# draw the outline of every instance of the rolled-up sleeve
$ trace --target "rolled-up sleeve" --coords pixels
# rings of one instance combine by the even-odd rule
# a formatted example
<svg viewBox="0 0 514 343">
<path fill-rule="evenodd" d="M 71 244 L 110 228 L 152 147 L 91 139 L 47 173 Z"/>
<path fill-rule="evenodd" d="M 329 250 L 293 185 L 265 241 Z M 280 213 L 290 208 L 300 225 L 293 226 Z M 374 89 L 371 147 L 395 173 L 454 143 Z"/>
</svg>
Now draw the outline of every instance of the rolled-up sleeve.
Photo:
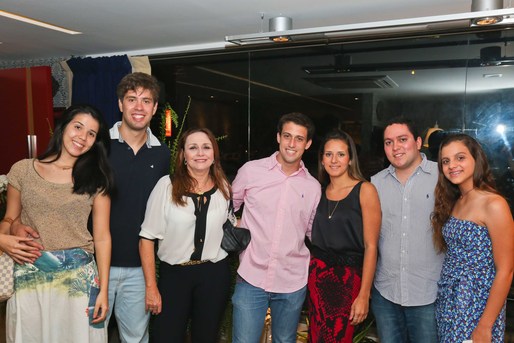
<svg viewBox="0 0 514 343">
<path fill-rule="evenodd" d="M 171 195 L 171 184 L 169 176 L 163 176 L 157 183 L 150 195 L 147 204 L 144 221 L 141 226 L 141 230 L 138 236 L 152 240 L 156 239 L 163 240 L 166 227 L 166 205 L 170 203 Z"/>
<path fill-rule="evenodd" d="M 248 183 L 247 170 L 247 165 L 243 165 L 239 170 L 232 184 L 232 193 L 234 209 L 236 211 L 238 211 L 243 203 L 244 202 L 245 190 Z"/>
</svg>

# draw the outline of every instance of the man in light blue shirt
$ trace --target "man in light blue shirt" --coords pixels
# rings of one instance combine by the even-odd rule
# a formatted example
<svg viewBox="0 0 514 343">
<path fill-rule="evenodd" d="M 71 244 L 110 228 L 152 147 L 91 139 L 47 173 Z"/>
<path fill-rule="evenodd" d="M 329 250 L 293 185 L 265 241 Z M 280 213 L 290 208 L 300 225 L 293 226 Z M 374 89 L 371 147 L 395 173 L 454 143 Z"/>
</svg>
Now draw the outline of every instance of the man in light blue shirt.
<svg viewBox="0 0 514 343">
<path fill-rule="evenodd" d="M 420 152 L 422 140 L 415 130 L 412 122 L 404 118 L 395 118 L 386 125 L 384 132 L 384 151 L 391 165 L 375 175 L 371 179 L 379 194 L 382 212 L 382 222 L 379 243 L 379 251 L 371 306 L 376 319 L 380 343 L 437 343 L 437 336 L 434 305 L 437 293 L 437 285 L 444 256 L 437 253 L 433 242 L 430 218 L 434 205 L 434 190 L 438 177 L 437 163 L 427 160 L 426 156 Z"/>
</svg>

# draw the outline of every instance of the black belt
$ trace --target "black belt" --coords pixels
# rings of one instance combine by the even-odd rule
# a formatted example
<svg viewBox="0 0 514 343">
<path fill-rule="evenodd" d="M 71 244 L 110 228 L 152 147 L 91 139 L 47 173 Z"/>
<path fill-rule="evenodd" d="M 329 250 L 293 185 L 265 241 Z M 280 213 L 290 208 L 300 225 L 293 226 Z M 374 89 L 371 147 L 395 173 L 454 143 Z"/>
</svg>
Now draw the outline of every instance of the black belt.
<svg viewBox="0 0 514 343">
<path fill-rule="evenodd" d="M 353 267 L 362 268 L 363 262 L 363 256 L 359 255 L 351 255 L 345 254 L 341 255 L 326 251 L 316 246 L 312 246 L 311 252 L 312 256 L 321 260 L 329 266 L 348 266 Z"/>
</svg>

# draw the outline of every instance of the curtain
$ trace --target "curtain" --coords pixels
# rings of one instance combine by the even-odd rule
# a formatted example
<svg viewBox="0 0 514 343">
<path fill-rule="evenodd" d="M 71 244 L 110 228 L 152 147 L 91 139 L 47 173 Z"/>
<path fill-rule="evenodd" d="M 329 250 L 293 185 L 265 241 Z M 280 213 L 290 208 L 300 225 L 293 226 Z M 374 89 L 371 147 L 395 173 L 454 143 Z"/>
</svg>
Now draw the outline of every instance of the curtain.
<svg viewBox="0 0 514 343">
<path fill-rule="evenodd" d="M 123 77 L 132 72 L 132 66 L 127 55 L 119 56 L 92 58 L 73 58 L 67 61 L 67 63 L 73 73 L 72 90 L 72 104 L 86 103 L 95 106 L 102 112 L 107 123 L 110 126 L 121 119 L 116 92 L 117 85 Z"/>
</svg>

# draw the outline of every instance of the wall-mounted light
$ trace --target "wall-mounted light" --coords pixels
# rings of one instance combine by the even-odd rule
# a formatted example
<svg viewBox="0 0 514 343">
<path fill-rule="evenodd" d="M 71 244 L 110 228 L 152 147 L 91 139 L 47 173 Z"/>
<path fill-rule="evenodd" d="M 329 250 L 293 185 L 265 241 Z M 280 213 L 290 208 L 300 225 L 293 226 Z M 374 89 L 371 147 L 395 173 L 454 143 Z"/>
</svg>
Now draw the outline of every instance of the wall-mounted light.
<svg viewBox="0 0 514 343">
<path fill-rule="evenodd" d="M 434 126 L 429 128 L 426 133 L 423 146 L 427 148 L 429 147 L 429 139 L 432 134 L 437 131 L 442 131 L 442 130 L 438 125 L 437 120 Z"/>
<path fill-rule="evenodd" d="M 167 137 L 171 137 L 172 135 L 172 112 L 171 108 L 166 108 L 165 111 L 165 136 Z"/>
</svg>

